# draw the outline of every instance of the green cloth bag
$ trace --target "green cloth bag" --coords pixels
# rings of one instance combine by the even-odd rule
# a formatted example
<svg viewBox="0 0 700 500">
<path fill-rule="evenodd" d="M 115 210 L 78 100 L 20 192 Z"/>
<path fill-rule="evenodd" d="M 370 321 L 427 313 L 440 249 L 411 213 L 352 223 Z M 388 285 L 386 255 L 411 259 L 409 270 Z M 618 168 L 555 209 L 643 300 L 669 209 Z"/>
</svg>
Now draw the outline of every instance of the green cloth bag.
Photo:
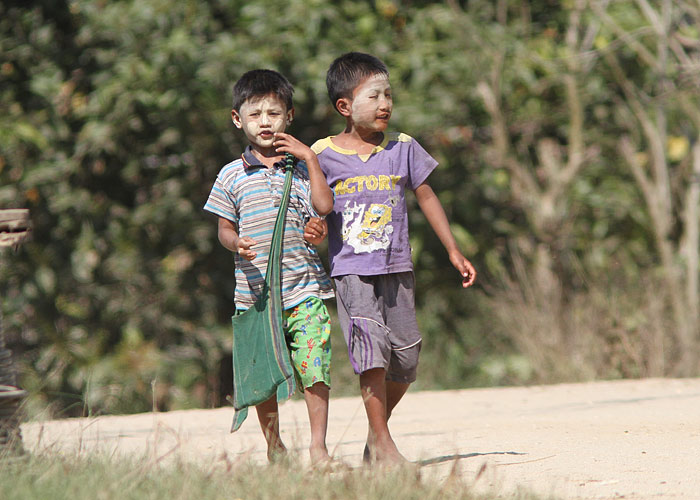
<svg viewBox="0 0 700 500">
<path fill-rule="evenodd" d="M 285 167 L 286 171 L 284 189 L 274 228 L 265 280 L 262 293 L 254 305 L 242 313 L 232 317 L 233 337 L 233 405 L 235 410 L 231 432 L 238 430 L 247 416 L 249 406 L 254 406 L 267 400 L 276 392 L 278 401 L 289 399 L 296 389 L 295 375 L 283 329 L 283 314 L 281 298 L 281 276 L 280 271 L 282 242 L 286 215 L 291 188 L 294 158 L 291 154 L 287 154 Z"/>
</svg>

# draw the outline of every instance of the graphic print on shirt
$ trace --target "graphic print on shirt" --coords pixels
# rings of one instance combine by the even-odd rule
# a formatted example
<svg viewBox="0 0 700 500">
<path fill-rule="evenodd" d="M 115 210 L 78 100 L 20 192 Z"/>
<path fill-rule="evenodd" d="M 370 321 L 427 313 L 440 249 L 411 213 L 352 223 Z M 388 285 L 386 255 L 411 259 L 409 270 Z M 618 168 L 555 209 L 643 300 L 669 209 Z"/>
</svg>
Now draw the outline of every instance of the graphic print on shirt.
<svg viewBox="0 0 700 500">
<path fill-rule="evenodd" d="M 391 236 L 394 230 L 392 224 L 392 209 L 396 206 L 398 201 L 396 195 L 387 199 L 385 203 L 371 203 L 369 207 L 365 204 L 358 204 L 354 201 L 349 200 L 345 203 L 342 215 L 342 240 L 351 246 L 356 254 L 370 252 L 387 249 L 391 243 Z"/>
<path fill-rule="evenodd" d="M 382 203 L 358 203 L 353 200 L 346 200 L 342 214 L 342 240 L 351 246 L 355 254 L 368 253 L 378 250 L 386 250 L 391 244 L 391 236 L 394 230 L 392 223 L 392 209 L 398 205 L 398 195 L 390 195 L 402 177 L 395 175 L 367 175 L 354 177 L 338 181 L 334 187 L 336 196 L 360 193 L 364 191 L 388 191 L 390 196 Z"/>
</svg>

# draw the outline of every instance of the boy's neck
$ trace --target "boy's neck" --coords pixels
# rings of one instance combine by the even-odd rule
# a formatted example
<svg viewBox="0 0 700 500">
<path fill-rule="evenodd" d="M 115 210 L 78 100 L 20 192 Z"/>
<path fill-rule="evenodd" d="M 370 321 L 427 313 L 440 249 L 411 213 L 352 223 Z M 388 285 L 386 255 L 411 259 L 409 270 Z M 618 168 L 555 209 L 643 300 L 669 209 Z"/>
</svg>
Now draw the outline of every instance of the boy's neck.
<svg viewBox="0 0 700 500">
<path fill-rule="evenodd" d="M 364 134 L 359 131 L 349 126 L 342 132 L 332 138 L 333 143 L 342 148 L 362 154 L 369 154 L 384 141 L 384 132 L 371 132 Z"/>
<path fill-rule="evenodd" d="M 251 145 L 251 150 L 254 156 L 264 165 L 269 168 L 273 167 L 276 162 L 278 162 L 284 158 L 284 154 L 280 154 L 275 151 L 271 148 L 266 148 L 264 149 Z"/>
</svg>

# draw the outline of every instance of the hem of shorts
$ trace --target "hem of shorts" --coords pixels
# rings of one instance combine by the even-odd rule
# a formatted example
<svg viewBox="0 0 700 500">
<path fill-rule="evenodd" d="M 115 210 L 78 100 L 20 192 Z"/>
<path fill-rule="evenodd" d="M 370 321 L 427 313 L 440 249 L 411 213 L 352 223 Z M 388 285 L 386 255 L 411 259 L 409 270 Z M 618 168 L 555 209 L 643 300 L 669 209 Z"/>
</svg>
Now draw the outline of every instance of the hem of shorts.
<svg viewBox="0 0 700 500">
<path fill-rule="evenodd" d="M 330 380 L 324 380 L 320 379 L 322 380 L 317 380 L 309 385 L 303 385 L 303 391 L 305 391 L 307 389 L 320 382 L 327 386 L 330 391 L 331 389 L 331 387 Z"/>
<path fill-rule="evenodd" d="M 389 365 L 385 365 L 381 364 L 377 366 L 370 366 L 358 372 L 355 372 L 356 375 L 360 375 L 370 370 L 381 368 L 388 372 Z"/>
<path fill-rule="evenodd" d="M 386 380 L 387 380 L 398 383 L 410 384 L 416 381 L 417 380 L 417 376 L 409 377 L 398 377 L 394 376 L 392 377 L 387 371 L 387 375 Z"/>
<path fill-rule="evenodd" d="M 355 372 L 356 375 L 360 375 L 370 370 L 380 368 L 384 369 L 386 371 L 386 375 L 385 379 L 393 382 L 402 383 L 407 383 L 409 384 L 415 382 L 417 379 L 417 372 L 411 377 L 400 377 L 393 375 L 389 372 L 389 366 L 372 366 L 367 368 L 359 373 Z"/>
<path fill-rule="evenodd" d="M 396 274 L 406 272 L 413 272 L 413 265 L 404 265 L 395 267 L 393 267 L 376 270 L 364 270 L 359 273 L 357 268 L 353 268 L 346 271 L 342 269 L 332 269 L 330 273 L 331 278 L 335 278 L 348 275 L 369 276 L 373 276 L 391 274 Z"/>
</svg>

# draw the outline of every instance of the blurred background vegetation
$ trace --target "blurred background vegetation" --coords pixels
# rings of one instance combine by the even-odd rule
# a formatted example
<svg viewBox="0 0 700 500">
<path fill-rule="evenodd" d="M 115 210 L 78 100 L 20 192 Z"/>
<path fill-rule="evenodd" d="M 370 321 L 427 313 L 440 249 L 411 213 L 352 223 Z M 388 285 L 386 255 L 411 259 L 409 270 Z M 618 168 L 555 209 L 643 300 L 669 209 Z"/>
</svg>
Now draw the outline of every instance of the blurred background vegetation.
<svg viewBox="0 0 700 500">
<path fill-rule="evenodd" d="M 425 340 L 416 390 L 650 376 L 698 376 L 698 274 L 700 179 L 700 4 L 690 0 L 447 0 L 442 2 L 383 0 L 208 0 L 6 0 L 0 4 L 0 208 L 30 208 L 34 238 L 17 252 L 3 252 L 0 261 L 0 294 L 6 334 L 34 408 L 57 416 L 225 405 L 230 388 L 230 320 L 233 285 L 232 258 L 216 241 L 216 221 L 201 210 L 219 168 L 242 152 L 244 138 L 230 124 L 231 85 L 245 71 L 259 67 L 278 69 L 295 84 L 296 121 L 290 131 L 306 142 L 341 131 L 342 123 L 328 102 L 324 79 L 329 62 L 348 49 L 371 52 L 388 63 L 396 99 L 391 128 L 416 137 L 441 163 L 430 180 L 445 207 L 460 245 L 479 271 L 478 284 L 466 292 L 414 201 L 411 225 L 418 289 L 418 313 Z M 336 324 L 333 373 L 335 395 L 358 393 Z"/>
</svg>

